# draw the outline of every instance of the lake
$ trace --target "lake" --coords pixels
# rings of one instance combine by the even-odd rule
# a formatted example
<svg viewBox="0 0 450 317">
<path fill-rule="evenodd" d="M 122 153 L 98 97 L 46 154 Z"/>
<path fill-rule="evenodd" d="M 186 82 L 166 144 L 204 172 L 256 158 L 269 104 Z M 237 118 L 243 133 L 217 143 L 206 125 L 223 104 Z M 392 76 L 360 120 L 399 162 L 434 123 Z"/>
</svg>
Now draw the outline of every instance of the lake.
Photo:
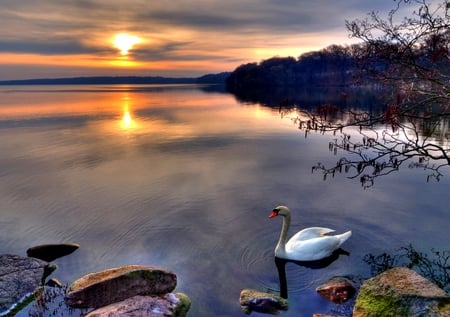
<svg viewBox="0 0 450 317">
<path fill-rule="evenodd" d="M 193 301 L 189 316 L 244 316 L 239 305 L 240 290 L 247 288 L 276 293 L 280 291 L 279 278 L 274 259 L 274 250 L 281 228 L 281 218 L 268 219 L 273 207 L 284 204 L 291 208 L 293 220 L 290 235 L 304 227 L 319 226 L 334 228 L 338 232 L 352 230 L 353 235 L 342 247 L 347 252 L 325 268 L 314 269 L 287 262 L 286 271 L 290 308 L 282 316 L 310 316 L 314 313 L 342 312 L 350 308 L 333 304 L 317 295 L 315 288 L 334 276 L 369 277 L 370 269 L 363 259 L 366 254 L 394 253 L 409 243 L 422 252 L 449 249 L 450 173 L 448 167 L 440 182 L 427 181 L 427 172 L 403 167 L 397 172 L 378 178 L 373 187 L 364 190 L 359 181 L 339 175 L 324 181 L 321 173 L 312 173 L 312 167 L 319 162 L 333 165 L 344 153 L 333 154 L 328 150 L 332 135 L 312 133 L 306 138 L 292 119 L 295 115 L 282 115 L 279 110 L 254 102 L 242 102 L 232 95 L 193 85 L 156 85 L 116 86 L 0 86 L 0 252 L 24 255 L 29 247 L 41 244 L 75 242 L 82 246 L 75 253 L 55 261 L 59 268 L 52 276 L 66 284 L 88 273 L 127 264 L 162 265 L 178 273 L 177 291 L 186 293 Z"/>
</svg>

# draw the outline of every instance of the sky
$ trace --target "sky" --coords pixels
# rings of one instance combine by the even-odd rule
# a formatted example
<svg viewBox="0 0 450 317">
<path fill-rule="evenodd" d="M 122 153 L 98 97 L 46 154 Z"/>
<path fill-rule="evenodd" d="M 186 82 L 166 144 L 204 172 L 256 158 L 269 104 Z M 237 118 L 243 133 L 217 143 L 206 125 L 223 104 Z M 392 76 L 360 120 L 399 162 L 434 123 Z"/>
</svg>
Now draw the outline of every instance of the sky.
<svg viewBox="0 0 450 317">
<path fill-rule="evenodd" d="M 196 77 L 204 74 L 232 71 L 241 64 L 259 61 L 276 56 L 299 56 L 303 53 L 321 49 L 333 44 L 345 45 L 357 41 L 350 38 L 344 21 L 364 18 L 369 11 L 387 12 L 395 6 L 394 0 L 375 1 L 371 0 L 208 0 L 60 0 L 0 0 L 0 80 L 89 76 L 145 76 Z M 118 34 L 122 42 L 114 44 Z"/>
</svg>

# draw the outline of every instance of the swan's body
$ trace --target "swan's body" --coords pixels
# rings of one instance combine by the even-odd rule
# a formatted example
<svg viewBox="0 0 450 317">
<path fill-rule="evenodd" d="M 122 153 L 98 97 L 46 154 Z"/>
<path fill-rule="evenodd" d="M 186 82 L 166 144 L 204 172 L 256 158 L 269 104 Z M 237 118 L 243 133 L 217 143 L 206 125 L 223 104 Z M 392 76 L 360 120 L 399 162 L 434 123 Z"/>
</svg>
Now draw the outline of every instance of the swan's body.
<svg viewBox="0 0 450 317">
<path fill-rule="evenodd" d="M 284 259 L 299 261 L 314 261 L 323 259 L 329 256 L 343 244 L 351 235 L 351 231 L 348 231 L 342 234 L 331 236 L 326 235 L 336 230 L 320 227 L 312 227 L 304 229 L 298 232 L 290 239 L 286 242 L 291 219 L 290 210 L 285 206 L 277 206 L 269 217 L 283 216 L 283 224 L 279 240 L 275 250 L 275 256 Z"/>
</svg>

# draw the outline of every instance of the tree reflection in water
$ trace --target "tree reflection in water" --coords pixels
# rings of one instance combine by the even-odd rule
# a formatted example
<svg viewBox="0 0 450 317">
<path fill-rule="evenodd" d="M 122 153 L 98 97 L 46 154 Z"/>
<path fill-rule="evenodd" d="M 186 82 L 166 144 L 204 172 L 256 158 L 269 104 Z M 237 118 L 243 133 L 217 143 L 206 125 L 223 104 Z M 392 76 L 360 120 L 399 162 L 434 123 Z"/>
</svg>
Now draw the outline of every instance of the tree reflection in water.
<svg viewBox="0 0 450 317">
<path fill-rule="evenodd" d="M 293 58 L 273 58 L 258 64 L 247 64 L 235 70 L 227 80 L 228 88 L 240 98 L 273 106 L 274 95 L 285 87 L 284 92 L 276 102 L 282 114 L 294 110 L 294 121 L 306 136 L 313 131 L 324 133 L 329 132 L 339 136 L 329 143 L 330 151 L 336 154 L 340 149 L 346 154 L 332 167 L 320 163 L 313 167 L 313 171 L 322 171 L 324 179 L 337 173 L 346 173 L 350 178 L 359 179 L 364 189 L 373 186 L 376 178 L 398 171 L 401 165 L 424 169 L 429 172 L 427 180 L 434 179 L 439 181 L 443 175 L 443 170 L 450 165 L 450 134 L 449 130 L 450 114 L 450 56 L 449 51 L 450 31 L 450 6 L 448 0 L 431 1 L 427 0 L 398 0 L 385 18 L 373 10 L 365 18 L 345 22 L 350 36 L 362 42 L 347 48 L 332 46 L 322 51 L 303 55 L 297 60 Z M 355 98 L 362 95 L 376 100 L 378 105 L 373 107 L 369 100 L 362 103 L 355 102 Z M 335 94 L 332 98 L 316 98 L 321 93 Z M 322 67 L 317 67 L 315 60 L 320 61 Z M 252 91 L 251 87 L 260 87 Z"/>
<path fill-rule="evenodd" d="M 341 173 L 352 179 L 358 179 L 364 189 L 373 186 L 377 178 L 399 171 L 401 166 L 424 169 L 429 172 L 426 179 L 439 181 L 444 176 L 444 170 L 450 166 L 450 108 L 436 104 L 421 109 L 406 107 L 400 107 L 390 103 L 383 97 L 387 92 L 374 89 L 303 87 L 303 90 L 281 89 L 273 89 L 248 91 L 244 94 L 237 93 L 236 96 L 240 101 L 257 103 L 277 109 L 281 117 L 290 119 L 304 134 L 306 138 L 310 133 L 330 134 L 329 150 L 334 155 L 342 154 L 333 167 L 320 163 L 312 167 L 312 172 L 321 172 L 324 180 Z"/>
<path fill-rule="evenodd" d="M 394 254 L 383 253 L 378 255 L 370 254 L 365 255 L 364 260 L 370 267 L 372 275 L 376 275 L 391 268 L 401 266 L 410 268 L 415 270 L 423 276 L 448 292 L 450 289 L 450 250 L 438 251 L 433 249 L 430 251 L 430 255 L 417 251 L 410 243 L 407 247 L 402 247 Z"/>
</svg>

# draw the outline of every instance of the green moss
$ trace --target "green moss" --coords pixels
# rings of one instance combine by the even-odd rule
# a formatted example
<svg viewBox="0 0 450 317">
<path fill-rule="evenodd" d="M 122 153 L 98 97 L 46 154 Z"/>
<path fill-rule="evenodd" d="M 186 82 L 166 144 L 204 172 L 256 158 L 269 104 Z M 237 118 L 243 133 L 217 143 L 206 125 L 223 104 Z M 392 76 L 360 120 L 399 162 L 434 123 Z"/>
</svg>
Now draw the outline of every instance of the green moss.
<svg viewBox="0 0 450 317">
<path fill-rule="evenodd" d="M 44 268 L 43 277 L 42 275 L 41 284 L 43 285 L 45 284 L 47 277 L 48 277 L 59 267 L 54 263 L 48 263 Z"/>
<path fill-rule="evenodd" d="M 176 296 L 180 301 L 177 305 L 173 310 L 173 316 L 176 317 L 182 317 L 186 316 L 190 308 L 191 304 L 191 300 L 186 294 L 182 293 L 175 293 Z"/>
<path fill-rule="evenodd" d="M 124 276 L 131 279 L 142 279 L 147 281 L 152 284 L 156 285 L 160 285 L 160 292 L 167 293 L 175 289 L 177 282 L 177 278 L 175 274 L 171 272 L 162 270 L 162 269 L 155 268 L 150 270 L 146 269 L 142 270 L 143 269 L 134 270 L 127 272 Z"/>
<path fill-rule="evenodd" d="M 4 317 L 12 317 L 14 316 L 30 304 L 38 297 L 43 293 L 44 287 L 40 287 L 33 293 L 31 293 L 21 299 L 21 301 L 14 306 Z"/>
<path fill-rule="evenodd" d="M 363 311 L 369 316 L 391 316 L 395 317 L 400 316 L 407 316 L 409 309 L 401 304 L 395 296 L 391 295 L 378 296 L 374 296 L 370 291 L 365 290 L 361 290 L 358 296 L 356 305 L 355 310 L 359 311 Z"/>
<path fill-rule="evenodd" d="M 68 290 L 69 293 L 74 292 L 78 290 L 88 286 L 108 279 L 125 278 L 135 279 L 137 278 L 141 279 L 142 278 L 154 283 L 158 282 L 164 279 L 167 274 L 174 274 L 174 278 L 176 282 L 176 274 L 157 267 L 152 267 L 140 265 L 129 265 L 124 267 L 113 268 L 98 272 L 91 273 L 84 276 L 80 278 L 71 284 Z"/>
<path fill-rule="evenodd" d="M 444 316 L 450 315 L 450 298 L 446 298 L 448 299 L 443 299 L 435 306 L 437 306 L 436 309 Z"/>
<path fill-rule="evenodd" d="M 242 310 L 247 314 L 249 314 L 253 311 L 261 312 L 268 314 L 279 314 L 279 310 L 288 310 L 288 300 L 280 296 L 271 293 L 263 292 L 251 289 L 243 289 L 240 294 L 240 298 L 239 299 Z"/>
</svg>

